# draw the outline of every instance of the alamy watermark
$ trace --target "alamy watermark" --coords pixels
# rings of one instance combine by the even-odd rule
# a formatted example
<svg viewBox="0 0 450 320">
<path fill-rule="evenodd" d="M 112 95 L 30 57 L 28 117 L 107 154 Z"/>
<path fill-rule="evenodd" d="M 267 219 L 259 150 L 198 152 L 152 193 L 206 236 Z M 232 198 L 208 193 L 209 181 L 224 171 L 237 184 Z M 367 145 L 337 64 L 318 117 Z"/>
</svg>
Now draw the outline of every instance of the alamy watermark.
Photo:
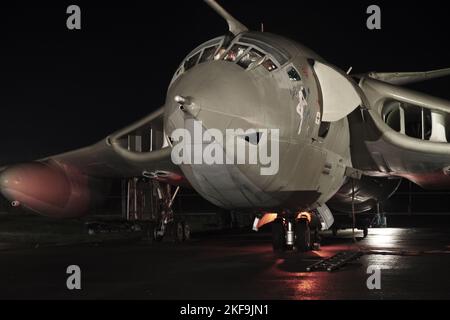
<svg viewBox="0 0 450 320">
<path fill-rule="evenodd" d="M 69 7 L 68 5 L 66 12 L 69 16 L 66 21 L 66 25 L 69 30 L 80 30 L 81 28 L 81 10 L 79 6 L 77 5 L 70 5 Z"/>
<path fill-rule="evenodd" d="M 76 265 L 72 265 L 67 267 L 66 272 L 69 276 L 67 279 L 66 284 L 68 290 L 81 290 L 81 268 Z"/>
<path fill-rule="evenodd" d="M 280 154 L 279 147 L 280 129 L 227 129 L 224 134 L 223 131 L 216 129 L 204 129 L 202 121 L 193 120 L 190 126 L 193 128 L 190 130 L 183 128 L 175 130 L 170 137 L 173 144 L 171 157 L 174 164 L 179 165 L 256 165 L 260 166 L 260 174 L 264 176 L 276 175 L 279 170 L 279 158 Z"/>
<path fill-rule="evenodd" d="M 366 284 L 368 289 L 371 290 L 381 290 L 382 286 L 381 281 L 381 274 L 383 269 L 387 269 L 387 267 L 386 266 L 374 265 L 370 265 L 367 269 L 367 274 L 371 275 L 367 278 Z"/>
<path fill-rule="evenodd" d="M 367 28 L 370 30 L 381 30 L 381 8 L 377 5 L 372 5 L 368 7 L 366 12 L 370 15 L 367 20 Z"/>
<path fill-rule="evenodd" d="M 66 12 L 69 15 L 66 21 L 66 25 L 69 30 L 81 30 L 81 8 L 77 5 L 71 5 L 67 7 Z M 367 8 L 366 13 L 370 15 L 367 19 L 366 25 L 369 30 L 381 30 L 381 8 L 377 5 L 371 5 Z"/>
</svg>

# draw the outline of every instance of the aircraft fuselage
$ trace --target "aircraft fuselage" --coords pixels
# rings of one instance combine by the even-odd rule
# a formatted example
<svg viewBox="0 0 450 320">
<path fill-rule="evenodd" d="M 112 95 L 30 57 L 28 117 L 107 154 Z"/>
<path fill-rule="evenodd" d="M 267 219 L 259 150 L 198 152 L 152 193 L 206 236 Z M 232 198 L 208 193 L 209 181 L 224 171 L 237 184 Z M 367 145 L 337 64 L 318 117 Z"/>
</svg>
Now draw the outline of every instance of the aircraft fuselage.
<svg viewBox="0 0 450 320">
<path fill-rule="evenodd" d="M 279 130 L 278 142 L 269 137 L 269 144 L 279 143 L 279 160 L 278 171 L 270 175 L 261 175 L 261 165 L 234 162 L 230 165 L 182 164 L 181 169 L 193 187 L 205 198 L 216 205 L 226 208 L 258 208 L 267 209 L 288 208 L 298 210 L 311 209 L 325 203 L 336 193 L 346 180 L 344 174 L 347 166 L 351 166 L 349 129 L 347 118 L 331 123 L 322 122 L 323 107 L 321 89 L 313 67 L 315 61 L 323 61 L 319 56 L 301 45 L 281 37 L 265 33 L 250 32 L 242 34 L 230 41 L 225 37 L 214 39 L 200 46 L 190 54 L 177 72 L 169 88 L 166 101 L 165 129 L 169 139 L 174 131 L 181 128 L 188 130 L 194 135 L 192 122 L 200 122 L 205 130 L 212 129 L 219 130 L 225 137 L 227 130 L 257 131 L 264 129 Z M 248 67 L 246 59 L 254 49 L 254 57 L 262 56 Z M 252 144 L 248 137 L 243 143 L 252 151 L 256 152 L 258 142 Z M 180 104 L 179 97 L 185 97 L 189 102 Z"/>
</svg>

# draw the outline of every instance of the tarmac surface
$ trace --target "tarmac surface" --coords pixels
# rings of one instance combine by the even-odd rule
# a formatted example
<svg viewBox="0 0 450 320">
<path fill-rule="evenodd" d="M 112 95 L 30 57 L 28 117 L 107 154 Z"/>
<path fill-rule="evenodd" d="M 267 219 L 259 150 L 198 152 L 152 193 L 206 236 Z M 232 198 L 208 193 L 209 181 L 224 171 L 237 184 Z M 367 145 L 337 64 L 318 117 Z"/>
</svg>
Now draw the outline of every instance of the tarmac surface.
<svg viewBox="0 0 450 320">
<path fill-rule="evenodd" d="M 420 229 L 371 229 L 367 238 L 354 244 L 349 231 L 341 232 L 336 239 L 329 234 L 324 236 L 322 249 L 306 254 L 288 252 L 281 254 L 273 254 L 268 233 L 214 234 L 200 236 L 186 244 L 144 242 L 37 246 L 33 248 L 16 247 L 7 243 L 0 244 L 0 299 L 204 299 L 237 300 L 241 299 L 260 300 L 266 299 L 285 300 L 314 299 L 450 299 L 450 227 Z M 306 272 L 306 267 L 323 258 L 345 250 L 361 250 L 368 253 L 335 272 Z M 66 286 L 66 268 L 71 265 L 78 265 L 81 269 L 81 290 L 69 291 Z M 380 277 L 381 290 L 368 290 L 367 283 L 369 266 L 382 266 Z"/>
</svg>

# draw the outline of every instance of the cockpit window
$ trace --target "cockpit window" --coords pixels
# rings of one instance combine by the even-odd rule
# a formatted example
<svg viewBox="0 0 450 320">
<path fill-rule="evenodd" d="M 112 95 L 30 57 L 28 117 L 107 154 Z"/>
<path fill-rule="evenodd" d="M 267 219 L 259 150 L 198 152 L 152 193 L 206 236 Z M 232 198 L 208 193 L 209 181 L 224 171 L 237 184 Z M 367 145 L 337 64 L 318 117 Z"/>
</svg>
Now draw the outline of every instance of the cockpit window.
<svg viewBox="0 0 450 320">
<path fill-rule="evenodd" d="M 236 63 L 244 69 L 248 69 L 253 66 L 262 61 L 262 65 L 270 72 L 278 69 L 278 65 L 274 61 L 272 57 L 248 45 L 239 43 L 233 45 L 223 58 L 223 60 Z"/>
<path fill-rule="evenodd" d="M 184 65 L 184 71 L 187 71 L 196 65 L 199 59 L 201 52 L 199 52 L 193 56 L 186 61 Z"/>
<path fill-rule="evenodd" d="M 213 39 L 196 48 L 181 65 L 177 70 L 172 80 L 171 84 L 183 74 L 193 68 L 196 64 L 200 64 L 209 61 L 217 61 L 221 60 L 235 63 L 244 69 L 249 70 L 261 65 L 270 72 L 277 70 L 284 66 L 290 58 L 289 53 L 280 48 L 275 44 L 271 42 L 263 36 L 251 35 L 246 35 L 241 37 L 235 38 L 225 36 Z M 299 74 L 294 68 L 288 70 L 288 77 L 293 81 L 300 81 L 302 80 Z"/>
<path fill-rule="evenodd" d="M 271 45 L 269 40 L 262 35 L 258 35 L 254 34 L 250 35 L 248 34 L 240 38 L 240 42 L 248 44 L 257 47 L 263 51 L 271 55 L 280 65 L 284 65 L 290 58 L 289 54 L 280 48 L 275 45 Z"/>
<path fill-rule="evenodd" d="M 271 72 L 277 69 L 278 68 L 276 64 L 269 58 L 267 58 L 262 64 L 267 70 Z"/>
<path fill-rule="evenodd" d="M 245 54 L 244 55 L 239 61 L 238 63 L 242 68 L 247 69 L 253 67 L 260 61 L 261 61 L 264 56 L 265 55 L 255 49 L 251 49 L 250 51 Z"/>
<path fill-rule="evenodd" d="M 248 48 L 248 46 L 244 46 L 239 44 L 235 44 L 228 52 L 225 56 L 224 59 L 224 60 L 232 62 L 234 62 L 246 52 Z"/>
<path fill-rule="evenodd" d="M 217 45 L 215 46 L 214 46 L 204 49 L 203 53 L 199 61 L 199 63 L 202 63 L 208 61 L 213 60 L 215 54 L 219 46 Z"/>
<path fill-rule="evenodd" d="M 214 60 L 216 60 L 216 61 L 221 59 L 224 54 L 227 50 L 227 48 L 225 47 L 221 47 L 217 52 L 215 56 L 214 55 Z"/>
<path fill-rule="evenodd" d="M 294 67 L 291 67 L 287 72 L 289 77 L 291 81 L 300 81 L 302 80 L 301 77 L 297 71 Z"/>
</svg>

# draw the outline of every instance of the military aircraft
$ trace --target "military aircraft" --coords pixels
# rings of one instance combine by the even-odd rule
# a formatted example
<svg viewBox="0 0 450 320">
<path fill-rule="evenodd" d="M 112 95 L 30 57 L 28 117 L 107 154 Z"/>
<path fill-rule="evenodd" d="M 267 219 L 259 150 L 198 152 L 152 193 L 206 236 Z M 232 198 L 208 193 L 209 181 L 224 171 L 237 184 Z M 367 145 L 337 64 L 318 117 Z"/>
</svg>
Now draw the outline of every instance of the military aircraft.
<svg viewBox="0 0 450 320">
<path fill-rule="evenodd" d="M 376 204 L 389 198 L 397 189 L 403 177 L 427 189 L 446 188 L 450 185 L 450 148 L 448 144 L 450 102 L 402 87 L 407 84 L 450 75 L 450 68 L 428 72 L 349 74 L 332 65 L 311 50 L 293 40 L 269 33 L 252 31 L 238 21 L 214 0 L 204 1 L 228 22 L 228 33 L 197 46 L 182 62 L 169 86 L 165 105 L 148 116 L 89 147 L 29 163 L 15 165 L 3 168 L 0 178 L 0 191 L 15 206 L 21 206 L 37 213 L 58 218 L 73 218 L 86 214 L 94 198 L 103 192 L 102 181 L 113 178 L 144 178 L 157 185 L 158 196 L 162 201 L 155 236 L 161 238 L 176 221 L 172 206 L 179 188 L 192 188 L 205 199 L 222 208 L 239 212 L 253 212 L 261 218 L 258 225 L 272 222 L 274 250 L 283 250 L 290 247 L 303 251 L 311 249 L 312 231 L 319 225 L 329 229 L 334 222 L 331 210 L 355 215 L 372 209 Z M 271 146 L 272 171 L 264 161 L 242 161 L 222 138 L 233 131 L 232 140 L 248 151 L 248 158 L 265 147 Z M 212 158 L 221 152 L 226 159 L 224 163 L 206 161 L 176 162 L 178 158 L 190 159 L 190 153 L 199 150 L 204 153 L 208 149 Z M 188 136 L 194 137 L 198 129 L 211 132 L 210 136 L 198 142 L 185 142 Z M 186 134 L 181 138 L 176 136 L 182 129 Z"/>
</svg>

